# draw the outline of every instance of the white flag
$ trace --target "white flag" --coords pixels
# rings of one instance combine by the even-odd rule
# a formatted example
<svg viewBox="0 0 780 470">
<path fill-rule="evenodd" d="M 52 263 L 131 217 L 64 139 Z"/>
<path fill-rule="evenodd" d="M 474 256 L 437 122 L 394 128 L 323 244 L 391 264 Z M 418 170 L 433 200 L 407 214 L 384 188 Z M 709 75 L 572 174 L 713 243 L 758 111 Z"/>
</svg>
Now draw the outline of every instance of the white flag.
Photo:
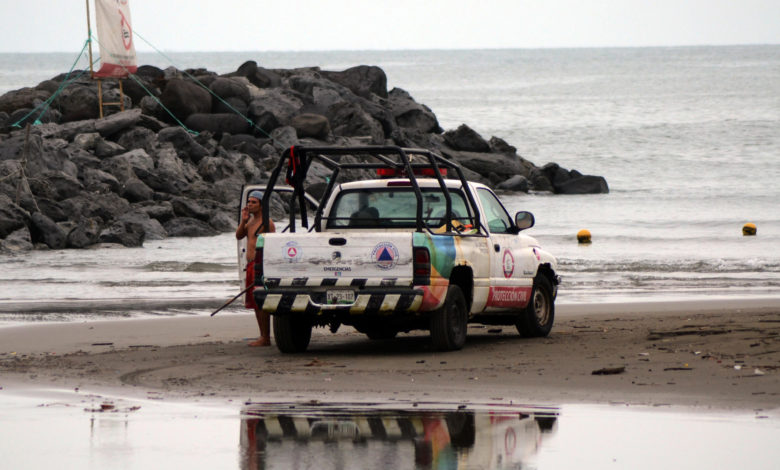
<svg viewBox="0 0 780 470">
<path fill-rule="evenodd" d="M 95 0 L 97 29 L 100 48 L 101 68 L 93 75 L 97 77 L 107 77 L 122 78 L 131 73 L 135 73 L 137 69 L 137 62 L 133 39 L 129 6 L 129 0 Z"/>
</svg>

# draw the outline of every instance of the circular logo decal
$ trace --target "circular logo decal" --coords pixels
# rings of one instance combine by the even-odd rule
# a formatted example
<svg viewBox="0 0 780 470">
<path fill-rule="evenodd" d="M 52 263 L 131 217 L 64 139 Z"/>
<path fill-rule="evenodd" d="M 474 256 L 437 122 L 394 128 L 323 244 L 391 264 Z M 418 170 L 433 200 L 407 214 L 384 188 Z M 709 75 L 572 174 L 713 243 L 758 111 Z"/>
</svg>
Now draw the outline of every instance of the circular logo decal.
<svg viewBox="0 0 780 470">
<path fill-rule="evenodd" d="M 505 250 L 503 256 L 503 271 L 505 278 L 509 278 L 512 276 L 514 269 L 514 260 L 513 256 L 509 250 Z"/>
<path fill-rule="evenodd" d="M 301 257 L 302 251 L 300 247 L 297 242 L 293 241 L 289 241 L 284 245 L 283 250 L 283 257 L 290 263 L 294 263 L 300 261 Z"/>
<path fill-rule="evenodd" d="M 391 269 L 395 267 L 399 254 L 397 248 L 390 242 L 381 242 L 376 245 L 372 251 L 371 256 L 378 268 L 385 270 Z"/>
</svg>

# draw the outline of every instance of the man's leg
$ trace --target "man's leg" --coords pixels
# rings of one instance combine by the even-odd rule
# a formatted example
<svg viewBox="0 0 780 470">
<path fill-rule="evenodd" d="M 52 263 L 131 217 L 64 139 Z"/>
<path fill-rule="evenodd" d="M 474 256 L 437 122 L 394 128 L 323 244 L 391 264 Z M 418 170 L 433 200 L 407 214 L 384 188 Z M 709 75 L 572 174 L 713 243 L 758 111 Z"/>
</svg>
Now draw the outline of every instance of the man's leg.
<svg viewBox="0 0 780 470">
<path fill-rule="evenodd" d="M 255 313 L 258 324 L 260 331 L 260 338 L 254 341 L 249 343 L 250 346 L 270 346 L 270 316 L 268 312 L 260 309 L 255 308 Z"/>
</svg>

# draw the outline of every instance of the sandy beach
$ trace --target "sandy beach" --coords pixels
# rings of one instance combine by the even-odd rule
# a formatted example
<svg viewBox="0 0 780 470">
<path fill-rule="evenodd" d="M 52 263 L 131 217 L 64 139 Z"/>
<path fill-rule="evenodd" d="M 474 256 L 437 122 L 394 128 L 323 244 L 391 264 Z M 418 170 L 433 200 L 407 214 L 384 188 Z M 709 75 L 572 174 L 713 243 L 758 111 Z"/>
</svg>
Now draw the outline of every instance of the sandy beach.
<svg viewBox="0 0 780 470">
<path fill-rule="evenodd" d="M 216 399 L 356 401 L 381 400 L 498 402 L 555 405 L 570 403 L 600 403 L 657 406 L 686 406 L 733 410 L 774 409 L 780 407 L 780 306 L 775 302 L 703 302 L 559 306 L 557 321 L 549 338 L 522 339 L 513 328 L 471 326 L 464 350 L 445 353 L 432 351 L 427 333 L 400 334 L 395 340 L 374 341 L 346 327 L 334 334 L 322 329 L 315 329 L 309 351 L 299 355 L 283 355 L 275 348 L 249 348 L 245 343 L 257 333 L 253 315 L 233 311 L 213 317 L 203 316 L 22 325 L 0 328 L 0 389 L 50 388 L 90 390 L 127 396 L 181 399 L 212 397 Z"/>
</svg>

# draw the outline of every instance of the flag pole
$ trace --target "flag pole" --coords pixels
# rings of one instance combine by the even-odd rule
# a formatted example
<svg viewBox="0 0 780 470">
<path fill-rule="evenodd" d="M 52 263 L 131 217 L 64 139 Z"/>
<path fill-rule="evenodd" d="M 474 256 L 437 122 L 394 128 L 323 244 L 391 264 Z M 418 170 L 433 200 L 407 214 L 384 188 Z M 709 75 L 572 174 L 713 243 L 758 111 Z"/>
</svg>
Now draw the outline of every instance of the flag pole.
<svg viewBox="0 0 780 470">
<path fill-rule="evenodd" d="M 89 61 L 90 73 L 90 78 L 94 78 L 94 73 L 92 61 L 93 61 L 92 56 L 92 43 L 91 26 L 90 15 L 89 0 L 85 0 L 86 6 L 87 23 L 88 31 L 88 37 L 87 42 L 88 40 Z"/>
</svg>

